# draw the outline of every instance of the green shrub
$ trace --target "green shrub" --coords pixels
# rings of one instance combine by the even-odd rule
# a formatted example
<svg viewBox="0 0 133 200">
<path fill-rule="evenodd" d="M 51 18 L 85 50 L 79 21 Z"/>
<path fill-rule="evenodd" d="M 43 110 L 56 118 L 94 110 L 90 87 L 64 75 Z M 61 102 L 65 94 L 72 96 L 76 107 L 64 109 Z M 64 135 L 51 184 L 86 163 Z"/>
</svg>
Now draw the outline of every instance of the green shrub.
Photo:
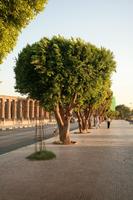
<svg viewBox="0 0 133 200">
<path fill-rule="evenodd" d="M 27 157 L 27 159 L 32 160 L 49 160 L 55 158 L 56 158 L 56 156 L 53 152 L 45 150 L 43 151 L 39 151 L 32 154 Z"/>
</svg>

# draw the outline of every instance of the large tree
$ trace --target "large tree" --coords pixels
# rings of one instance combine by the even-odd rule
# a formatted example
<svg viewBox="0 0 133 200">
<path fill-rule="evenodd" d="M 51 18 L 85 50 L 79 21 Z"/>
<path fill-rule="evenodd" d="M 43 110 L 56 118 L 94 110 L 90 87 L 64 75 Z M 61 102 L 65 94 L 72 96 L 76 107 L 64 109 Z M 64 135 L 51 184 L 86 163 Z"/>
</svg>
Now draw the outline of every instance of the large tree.
<svg viewBox="0 0 133 200">
<path fill-rule="evenodd" d="M 57 122 L 58 123 L 60 140 L 65 144 L 71 143 L 69 134 L 70 122 L 73 110 L 78 104 L 82 104 L 83 96 L 93 89 L 95 86 L 96 77 L 98 76 L 95 71 L 95 67 L 92 62 L 93 54 L 93 49 L 97 48 L 93 45 L 87 43 L 80 39 L 65 39 L 64 37 L 58 36 L 59 37 L 54 36 L 52 39 L 44 38 L 38 42 L 32 45 L 27 45 L 27 47 L 23 49 L 19 56 L 17 60 L 15 69 L 16 83 L 16 90 L 23 94 L 27 94 L 31 97 L 39 100 L 46 110 L 50 111 L 54 111 Z M 102 63 L 100 64 L 101 68 L 106 69 L 105 65 L 101 67 Z"/>
<path fill-rule="evenodd" d="M 27 94 L 31 97 L 40 100 L 45 109 L 50 111 L 54 111 L 57 122 L 58 123 L 60 139 L 63 143 L 67 144 L 71 142 L 70 140 L 69 131 L 70 121 L 72 114 L 73 109 L 76 104 L 77 98 L 81 100 L 83 93 L 87 92 L 91 84 L 91 80 L 93 79 L 93 69 L 89 62 L 89 59 L 91 55 L 91 50 L 93 45 L 86 43 L 80 39 L 66 39 L 60 36 L 56 37 L 56 36 L 51 39 L 44 38 L 36 44 L 30 45 L 23 49 L 18 58 L 15 69 L 16 81 L 16 87 L 17 91 L 23 94 Z"/>
<path fill-rule="evenodd" d="M 18 36 L 21 31 L 30 21 L 32 19 L 41 11 L 42 11 L 44 7 L 47 2 L 47 0 L 2 0 L 0 2 L 0 62 L 1 64 L 3 60 L 10 51 L 12 50 L 16 43 Z"/>
</svg>

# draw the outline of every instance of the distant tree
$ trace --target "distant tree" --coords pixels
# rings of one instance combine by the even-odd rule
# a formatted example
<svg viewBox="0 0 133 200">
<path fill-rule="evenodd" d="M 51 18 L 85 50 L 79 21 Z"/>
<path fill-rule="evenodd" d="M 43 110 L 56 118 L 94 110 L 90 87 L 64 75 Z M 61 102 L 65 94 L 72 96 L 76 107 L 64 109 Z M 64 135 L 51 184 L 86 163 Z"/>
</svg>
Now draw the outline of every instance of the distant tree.
<svg viewBox="0 0 133 200">
<path fill-rule="evenodd" d="M 110 112 L 111 103 L 112 101 L 113 93 L 109 87 L 108 90 L 106 92 L 105 98 L 102 99 L 104 100 L 101 100 L 98 107 L 96 111 L 97 111 L 98 115 L 103 119 L 107 117 L 109 112 Z"/>
<path fill-rule="evenodd" d="M 47 2 L 47 0 L 30 0 L 32 1 L 26 0 L 1 0 L 0 3 L 0 62 L 1 64 L 3 60 L 10 51 L 14 49 L 13 48 L 16 44 L 17 39 L 19 34 L 21 31 L 30 21 L 32 19 L 41 11 L 42 11 L 44 7 Z"/>
<path fill-rule="evenodd" d="M 107 116 L 111 118 L 112 119 L 118 119 L 119 112 L 118 111 L 108 110 L 107 112 Z"/>
<path fill-rule="evenodd" d="M 119 113 L 118 116 L 120 119 L 124 119 L 128 118 L 131 114 L 130 108 L 126 106 L 123 104 L 121 105 L 117 105 L 116 107 L 116 111 L 120 112 Z"/>
<path fill-rule="evenodd" d="M 106 111 L 108 107 L 108 105 L 110 106 L 109 102 L 111 102 L 110 97 L 110 92 L 111 80 L 110 82 L 111 76 L 113 71 L 115 71 L 116 65 L 112 52 L 104 48 L 92 48 L 91 53 L 92 51 L 92 58 L 89 60 L 90 64 L 93 68 L 93 78 L 91 81 L 91 85 L 90 89 L 88 89 L 87 93 L 84 93 L 82 100 L 82 104 L 80 103 L 79 102 L 78 107 L 75 111 L 77 115 L 79 124 L 79 128 L 80 132 L 85 132 L 89 131 L 86 129 L 91 128 L 91 116 L 95 114 L 102 117 Z M 92 82 L 93 79 L 95 81 L 93 82 Z"/>
<path fill-rule="evenodd" d="M 76 113 L 78 118 L 79 124 L 79 129 L 81 133 L 86 133 L 92 126 L 92 117 L 95 118 L 96 116 L 99 117 L 100 122 L 104 120 L 105 116 L 106 116 L 111 104 L 112 94 L 112 93 L 109 87 L 108 90 L 104 88 L 105 89 L 100 90 L 95 96 L 90 96 L 90 98 L 88 98 L 88 101 L 84 102 L 88 104 L 85 104 L 81 107 L 80 108 L 77 114 L 77 110 Z"/>
</svg>

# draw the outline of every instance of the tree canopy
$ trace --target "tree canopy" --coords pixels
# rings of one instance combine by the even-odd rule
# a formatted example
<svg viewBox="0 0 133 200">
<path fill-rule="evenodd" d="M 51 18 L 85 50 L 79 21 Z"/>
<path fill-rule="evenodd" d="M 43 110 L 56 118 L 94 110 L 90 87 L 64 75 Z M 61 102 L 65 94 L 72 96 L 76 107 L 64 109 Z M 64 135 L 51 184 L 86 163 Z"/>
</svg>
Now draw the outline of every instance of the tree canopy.
<svg viewBox="0 0 133 200">
<path fill-rule="evenodd" d="M 10 51 L 12 50 L 16 43 L 18 36 L 22 29 L 23 28 L 30 22 L 30 20 L 34 18 L 39 12 L 43 10 L 45 5 L 47 2 L 47 0 L 31 0 L 33 1 L 25 0 L 1 0 L 0 3 L 0 62 L 1 64 L 3 60 Z"/>
<path fill-rule="evenodd" d="M 109 107 L 110 105 L 108 100 L 108 106 L 107 105 L 107 100 L 110 95 L 111 79 L 112 72 L 115 71 L 116 64 L 113 58 L 113 55 L 111 51 L 106 49 L 102 47 L 103 48 L 92 48 L 92 55 L 93 55 L 89 61 L 91 66 L 93 66 L 93 79 L 91 79 L 91 86 L 82 96 L 82 104 L 81 101 L 78 105 L 78 108 L 75 109 L 76 114 L 78 118 L 80 130 L 80 132 L 87 132 L 87 128 L 91 128 L 91 121 L 92 115 L 103 116 L 106 111 L 107 107 Z"/>
<path fill-rule="evenodd" d="M 118 116 L 121 120 L 122 119 L 130 118 L 131 113 L 132 113 L 129 107 L 128 107 L 123 104 L 121 105 L 117 105 L 116 107 L 116 111 L 118 111 Z"/>
<path fill-rule="evenodd" d="M 78 38 L 65 39 L 64 37 L 60 36 L 55 36 L 51 39 L 47 38 L 46 37 L 35 43 L 31 45 L 27 45 L 22 51 L 19 55 L 14 69 L 16 78 L 16 90 L 22 94 L 28 94 L 32 98 L 37 99 L 41 102 L 45 109 L 50 111 L 54 111 L 55 115 L 60 131 L 60 140 L 64 143 L 69 143 L 69 124 L 72 114 L 73 109 L 78 105 L 83 105 L 90 96 L 95 97 L 102 90 L 103 84 L 105 85 L 108 79 L 110 79 L 111 74 L 115 69 L 115 63 L 112 52 L 103 48 L 99 48 Z"/>
<path fill-rule="evenodd" d="M 61 36 L 57 37 L 55 35 L 52 39 L 44 38 L 39 42 L 32 45 L 27 45 L 19 55 L 19 59 L 17 61 L 15 70 L 16 78 L 16 87 L 17 91 L 23 94 L 27 94 L 34 98 L 39 99 L 37 100 L 42 100 L 46 109 L 50 110 L 54 109 L 54 107 L 57 103 L 61 103 L 65 105 L 69 104 L 72 98 L 76 95 L 80 96 L 89 89 L 93 75 L 93 70 L 92 66 L 88 62 L 88 57 L 91 45 L 85 44 L 83 40 L 77 39 L 65 39 Z"/>
</svg>

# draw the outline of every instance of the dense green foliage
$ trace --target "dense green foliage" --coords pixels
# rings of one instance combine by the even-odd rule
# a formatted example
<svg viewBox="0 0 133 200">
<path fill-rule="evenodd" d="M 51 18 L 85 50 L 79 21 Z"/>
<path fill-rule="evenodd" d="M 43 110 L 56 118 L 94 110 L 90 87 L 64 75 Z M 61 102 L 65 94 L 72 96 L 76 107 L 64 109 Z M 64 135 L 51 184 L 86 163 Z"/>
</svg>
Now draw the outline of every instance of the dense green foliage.
<svg viewBox="0 0 133 200">
<path fill-rule="evenodd" d="M 111 83 L 111 76 L 113 71 L 115 71 L 116 64 L 114 60 L 112 52 L 109 51 L 104 48 L 94 48 L 92 49 L 93 55 L 93 59 L 89 61 L 93 67 L 93 78 L 95 79 L 91 79 L 91 83 L 93 80 L 93 84 L 92 87 L 87 92 L 83 94 L 82 99 L 82 104 L 80 103 L 78 104 L 78 108 L 75 109 L 76 114 L 80 122 L 79 127 L 80 125 L 80 132 L 86 132 L 87 128 L 91 128 L 91 121 L 92 115 L 94 116 L 98 116 L 103 118 L 107 111 L 110 107 L 112 98 L 112 93 L 110 89 Z"/>
<path fill-rule="evenodd" d="M 111 84 L 110 80 L 112 72 L 115 70 L 116 64 L 114 60 L 112 52 L 103 48 L 99 48 L 78 38 L 79 39 L 66 39 L 60 36 L 55 36 L 51 39 L 45 38 L 34 44 L 26 46 L 19 55 L 19 56 L 16 62 L 16 67 L 14 68 L 16 79 L 16 90 L 22 94 L 26 94 L 32 98 L 40 101 L 46 110 L 50 111 L 54 111 L 60 130 L 59 133 L 63 130 L 68 134 L 68 130 L 70 118 L 71 118 L 73 109 L 76 108 L 88 109 L 88 106 L 93 105 L 95 109 L 103 103 L 107 98 L 109 89 Z M 63 137 L 65 135 L 63 132 Z"/>
<path fill-rule="evenodd" d="M 122 119 L 126 119 L 130 118 L 130 117 L 132 114 L 132 112 L 129 107 L 126 106 L 122 104 L 123 105 L 117 105 L 116 107 L 116 111 L 118 111 L 118 118 Z"/>
<path fill-rule="evenodd" d="M 0 0 L 0 64 L 8 53 L 12 50 L 16 43 L 18 36 L 20 32 L 30 21 L 32 19 L 41 11 L 42 11 L 44 7 L 47 2 L 47 0 L 22 0 Z"/>
<path fill-rule="evenodd" d="M 88 91 L 92 84 L 94 85 L 94 70 L 92 66 L 89 62 L 90 53 L 91 49 L 91 45 L 87 44 L 83 41 L 79 39 L 65 39 L 62 37 L 53 37 L 52 39 L 44 38 L 39 42 L 32 45 L 28 45 L 20 54 L 16 64 L 15 70 L 16 78 L 16 87 L 17 91 L 23 94 L 27 94 L 33 98 L 40 100 L 44 103 L 45 108 L 49 110 L 53 110 L 55 105 L 59 103 L 63 104 L 64 106 L 70 104 L 72 99 L 76 95 L 80 97 L 84 93 Z"/>
<path fill-rule="evenodd" d="M 28 45 L 19 55 L 16 65 L 15 69 L 16 79 L 16 87 L 17 91 L 23 94 L 27 94 L 33 98 L 43 101 L 46 109 L 53 110 L 54 106 L 58 103 L 62 103 L 65 105 L 70 103 L 73 96 L 76 94 L 78 103 L 84 103 L 84 99 L 88 99 L 104 93 L 103 88 L 107 85 L 106 83 L 109 78 L 111 73 L 115 68 L 115 64 L 112 53 L 104 49 L 99 49 L 94 46 L 79 39 L 65 39 L 62 37 L 58 37 L 54 36 L 51 40 L 47 38 L 44 38 L 40 41 L 32 45 Z"/>
<path fill-rule="evenodd" d="M 119 112 L 118 111 L 108 110 L 107 115 L 107 117 L 110 117 L 112 119 L 118 119 Z"/>
</svg>

